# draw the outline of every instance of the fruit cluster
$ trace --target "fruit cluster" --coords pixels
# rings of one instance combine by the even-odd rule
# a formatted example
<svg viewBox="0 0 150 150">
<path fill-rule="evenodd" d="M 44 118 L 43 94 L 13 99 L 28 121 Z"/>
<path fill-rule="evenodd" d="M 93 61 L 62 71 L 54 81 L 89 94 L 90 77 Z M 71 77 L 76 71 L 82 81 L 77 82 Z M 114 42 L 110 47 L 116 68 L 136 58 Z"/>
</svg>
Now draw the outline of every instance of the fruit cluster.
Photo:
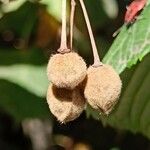
<svg viewBox="0 0 150 150">
<path fill-rule="evenodd" d="M 90 37 L 94 56 L 94 64 L 87 69 L 86 64 L 82 57 L 72 50 L 67 48 L 66 39 L 66 28 L 65 23 L 66 25 L 65 18 L 66 20 L 65 11 L 65 7 L 62 7 L 64 11 L 61 13 L 65 16 L 62 16 L 62 30 L 61 45 L 59 49 L 57 50 L 57 54 L 51 56 L 47 68 L 47 72 L 48 78 L 51 83 L 49 86 L 47 93 L 47 101 L 50 109 L 52 113 L 61 123 L 65 123 L 73 120 L 77 118 L 83 111 L 86 107 L 87 102 L 95 109 L 99 111 L 104 114 L 108 115 L 114 107 L 118 100 L 119 96 L 121 92 L 122 83 L 119 76 L 115 71 L 110 65 L 104 64 L 100 61 L 97 51 L 95 42 L 93 36 L 86 10 L 84 5 L 83 0 L 80 0 L 88 27 Z M 66 0 L 62 0 L 64 5 L 66 4 Z"/>
<path fill-rule="evenodd" d="M 47 94 L 47 100 L 51 111 L 57 118 L 60 122 L 64 123 L 68 121 L 74 120 L 76 118 L 81 114 L 85 107 L 85 100 L 83 96 L 81 91 L 81 87 L 80 83 L 86 78 L 86 65 L 84 61 L 78 54 L 74 52 L 69 52 L 71 53 L 59 54 L 53 55 L 50 59 L 49 64 L 48 62 L 47 72 L 49 80 L 53 83 L 49 86 Z"/>
<path fill-rule="evenodd" d="M 118 100 L 121 90 L 121 85 L 122 87 L 121 81 L 119 75 L 115 71 L 110 65 L 103 64 L 98 67 L 91 66 L 87 69 L 84 61 L 78 54 L 74 52 L 69 52 L 71 53 L 53 55 L 50 59 L 48 64 L 47 71 L 48 77 L 52 84 L 50 84 L 47 94 L 47 99 L 51 112 L 56 116 L 59 121 L 63 123 L 76 119 L 82 112 L 85 108 L 87 102 L 95 109 L 100 111 L 105 114 L 109 114 Z"/>
</svg>

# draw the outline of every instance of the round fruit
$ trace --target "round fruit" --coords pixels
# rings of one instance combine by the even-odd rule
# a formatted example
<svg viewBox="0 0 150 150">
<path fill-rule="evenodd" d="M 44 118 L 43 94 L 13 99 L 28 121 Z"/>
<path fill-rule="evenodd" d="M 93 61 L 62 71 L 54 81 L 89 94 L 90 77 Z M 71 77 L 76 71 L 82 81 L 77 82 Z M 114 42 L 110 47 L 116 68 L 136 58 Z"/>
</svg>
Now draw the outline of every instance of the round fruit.
<svg viewBox="0 0 150 150">
<path fill-rule="evenodd" d="M 55 85 L 60 88 L 74 89 L 77 85 L 83 81 L 86 76 L 86 64 L 82 58 L 77 53 L 71 52 L 70 53 L 60 54 L 56 54 L 51 57 L 49 61 L 47 69 L 48 79 Z"/>
<path fill-rule="evenodd" d="M 47 101 L 52 114 L 62 123 L 65 123 L 73 120 L 77 118 L 81 114 L 85 107 L 86 103 L 82 93 L 81 92 L 80 88 L 78 87 L 72 90 L 69 90 L 61 88 L 57 88 L 56 86 L 52 85 L 50 85 L 47 92 Z"/>
<path fill-rule="evenodd" d="M 120 95 L 122 84 L 122 83 L 119 76 L 115 71 L 110 65 L 102 64 L 101 66 L 97 67 L 90 66 L 88 69 L 87 74 L 87 84 L 86 82 L 84 93 L 85 97 L 90 105 L 95 109 L 99 110 L 103 113 L 105 114 L 109 114 L 117 102 Z"/>
</svg>

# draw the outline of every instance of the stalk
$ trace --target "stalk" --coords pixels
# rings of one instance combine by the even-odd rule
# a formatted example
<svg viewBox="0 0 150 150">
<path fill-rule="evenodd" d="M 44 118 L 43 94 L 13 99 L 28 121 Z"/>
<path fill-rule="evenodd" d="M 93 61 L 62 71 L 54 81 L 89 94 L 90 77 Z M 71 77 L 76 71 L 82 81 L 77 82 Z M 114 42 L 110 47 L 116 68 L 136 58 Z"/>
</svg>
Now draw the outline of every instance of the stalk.
<svg viewBox="0 0 150 150">
<path fill-rule="evenodd" d="M 70 51 L 67 46 L 67 37 L 66 24 L 67 24 L 66 21 L 67 17 L 66 19 L 66 7 L 67 1 L 66 0 L 62 0 L 62 23 L 61 36 L 61 40 L 60 47 L 57 51 L 61 53 L 65 53 L 70 52 Z"/>
<path fill-rule="evenodd" d="M 70 22 L 70 47 L 71 51 L 73 47 L 73 32 L 74 20 L 75 8 L 76 4 L 75 0 L 71 0 L 71 9 Z"/>
<path fill-rule="evenodd" d="M 79 0 L 82 8 L 85 19 L 89 34 L 92 47 L 93 54 L 94 58 L 94 62 L 93 67 L 97 67 L 102 65 L 102 61 L 101 63 L 98 52 L 95 41 L 93 33 L 90 22 L 86 8 L 83 0 Z"/>
</svg>

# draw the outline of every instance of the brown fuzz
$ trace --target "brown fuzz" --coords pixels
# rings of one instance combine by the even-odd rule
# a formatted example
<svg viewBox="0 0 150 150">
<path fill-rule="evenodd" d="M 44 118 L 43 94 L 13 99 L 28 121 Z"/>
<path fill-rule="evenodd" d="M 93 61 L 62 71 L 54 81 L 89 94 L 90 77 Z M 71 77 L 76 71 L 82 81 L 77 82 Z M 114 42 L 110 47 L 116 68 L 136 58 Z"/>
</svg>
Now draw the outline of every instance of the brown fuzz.
<svg viewBox="0 0 150 150">
<path fill-rule="evenodd" d="M 65 123 L 73 120 L 77 118 L 81 114 L 85 107 L 85 100 L 79 88 L 78 87 L 73 90 L 69 90 L 55 87 L 54 85 L 50 85 L 47 92 L 47 101 L 52 114 L 62 123 Z"/>
<path fill-rule="evenodd" d="M 86 64 L 82 58 L 78 54 L 74 52 L 69 52 L 71 53 L 60 54 L 56 54 L 51 57 L 49 61 L 47 69 L 48 79 L 55 85 L 60 88 L 64 88 L 71 89 L 75 88 L 78 84 L 82 82 L 86 76 Z"/>
<path fill-rule="evenodd" d="M 117 102 L 120 95 L 122 84 L 122 83 L 119 76 L 115 71 L 110 65 L 102 64 L 102 66 L 96 67 L 94 67 L 90 66 L 87 72 L 87 81 L 84 92 L 85 97 L 90 105 L 95 109 L 99 110 L 103 113 L 108 115 L 110 113 L 114 106 Z"/>
</svg>

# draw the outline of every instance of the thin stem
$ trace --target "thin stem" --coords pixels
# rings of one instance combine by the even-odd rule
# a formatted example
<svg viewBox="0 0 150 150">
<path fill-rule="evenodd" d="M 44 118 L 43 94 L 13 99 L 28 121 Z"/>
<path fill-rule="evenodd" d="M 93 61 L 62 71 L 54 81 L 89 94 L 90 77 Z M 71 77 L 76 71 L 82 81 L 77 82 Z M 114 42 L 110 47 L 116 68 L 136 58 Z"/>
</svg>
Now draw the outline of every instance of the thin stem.
<svg viewBox="0 0 150 150">
<path fill-rule="evenodd" d="M 74 20 L 75 8 L 76 4 L 75 0 L 71 0 L 71 9 L 70 22 L 70 48 L 72 51 L 73 43 L 73 30 Z"/>
<path fill-rule="evenodd" d="M 66 24 L 67 24 L 66 21 L 66 5 L 67 1 L 66 0 L 62 0 L 62 27 L 61 31 L 62 29 L 61 34 L 61 40 L 60 47 L 57 51 L 61 53 L 65 53 L 70 51 L 67 46 L 67 37 Z"/>
<path fill-rule="evenodd" d="M 85 19 L 89 34 L 92 47 L 94 59 L 94 64 L 93 65 L 94 67 L 98 67 L 98 66 L 102 65 L 102 64 L 100 60 L 98 52 L 95 41 L 91 26 L 89 18 L 87 12 L 85 5 L 83 0 L 79 0 L 82 8 Z"/>
</svg>

